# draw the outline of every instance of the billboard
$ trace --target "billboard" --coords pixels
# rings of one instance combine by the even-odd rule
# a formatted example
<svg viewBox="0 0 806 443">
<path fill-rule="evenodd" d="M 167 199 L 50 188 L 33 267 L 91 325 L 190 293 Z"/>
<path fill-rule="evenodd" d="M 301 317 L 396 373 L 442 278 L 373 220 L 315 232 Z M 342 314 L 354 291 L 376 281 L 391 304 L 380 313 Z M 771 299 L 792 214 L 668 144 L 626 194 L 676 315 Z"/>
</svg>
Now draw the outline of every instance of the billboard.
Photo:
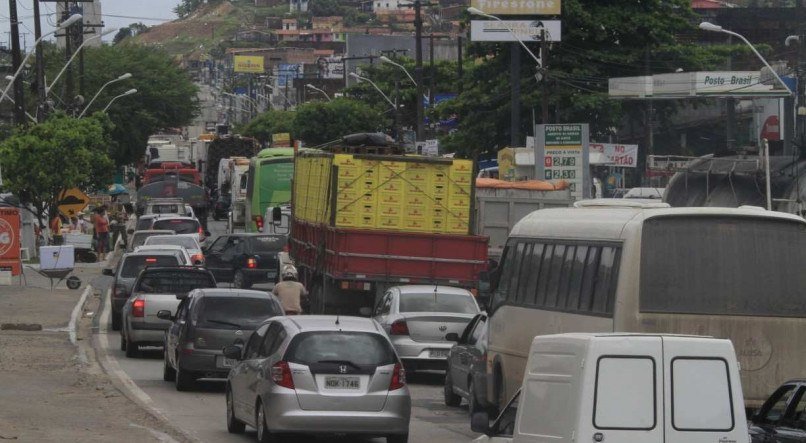
<svg viewBox="0 0 806 443">
<path fill-rule="evenodd" d="M 559 15 L 561 12 L 561 0 L 471 0 L 471 6 L 475 8 L 479 9 L 488 14 L 497 15 Z"/>
<path fill-rule="evenodd" d="M 293 79 L 297 78 L 301 78 L 303 73 L 303 64 L 279 64 L 277 71 L 277 85 L 284 88 L 287 84 L 291 85 L 293 83 Z"/>
<path fill-rule="evenodd" d="M 506 20 L 502 21 L 480 20 L 473 20 L 471 23 L 471 41 L 505 42 L 530 41 L 541 41 L 541 37 L 544 31 L 546 36 L 546 41 L 555 42 L 561 41 L 561 20 Z"/>
<path fill-rule="evenodd" d="M 264 73 L 264 60 L 263 56 L 250 56 L 234 55 L 234 72 L 239 73 Z"/>
<path fill-rule="evenodd" d="M 609 166 L 626 167 L 634 168 L 637 166 L 638 156 L 638 145 L 628 145 L 608 143 L 590 143 L 590 152 L 592 153 L 597 152 L 603 155 L 607 160 Z"/>
<path fill-rule="evenodd" d="M 536 178 L 548 180 L 564 180 L 568 182 L 573 197 L 577 200 L 590 197 L 589 150 L 589 131 L 588 124 L 553 124 L 549 125 L 537 125 L 536 131 L 535 158 Z"/>
<path fill-rule="evenodd" d="M 317 62 L 320 78 L 333 79 L 342 79 L 344 76 L 344 64 L 341 57 L 320 57 Z"/>
</svg>

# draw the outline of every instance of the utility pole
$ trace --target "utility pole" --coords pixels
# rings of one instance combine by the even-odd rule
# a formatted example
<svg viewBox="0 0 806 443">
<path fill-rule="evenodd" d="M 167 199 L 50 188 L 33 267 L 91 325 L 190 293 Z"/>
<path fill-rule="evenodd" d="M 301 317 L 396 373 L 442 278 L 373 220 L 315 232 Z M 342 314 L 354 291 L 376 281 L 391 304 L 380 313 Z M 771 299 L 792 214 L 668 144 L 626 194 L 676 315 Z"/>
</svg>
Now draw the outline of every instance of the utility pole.
<svg viewBox="0 0 806 443">
<path fill-rule="evenodd" d="M 545 29 L 542 29 L 541 36 L 541 49 L 540 56 L 542 64 L 541 70 L 542 74 L 542 87 L 541 120 L 543 124 L 549 124 L 549 102 L 548 97 L 549 93 L 548 80 L 548 46 L 547 37 Z"/>
<path fill-rule="evenodd" d="M 36 118 L 39 123 L 47 117 L 46 100 L 46 90 L 44 68 L 44 58 L 42 45 L 37 44 L 35 48 L 36 54 L 36 71 L 37 101 Z M 39 0 L 34 0 L 33 5 L 35 38 L 37 42 L 41 37 L 40 9 Z"/>
<path fill-rule="evenodd" d="M 462 53 L 463 41 L 463 37 L 460 35 L 457 40 L 457 67 L 458 87 L 460 94 L 463 88 L 462 84 L 463 74 L 463 65 L 462 61 L 463 57 Z"/>
<path fill-rule="evenodd" d="M 520 112 L 521 105 L 520 94 L 520 84 L 521 50 L 519 42 L 514 42 L 510 44 L 510 61 L 511 109 L 510 145 L 512 148 L 519 146 Z M 544 96 L 544 103 L 546 102 Z"/>
<path fill-rule="evenodd" d="M 21 51 L 19 39 L 19 26 L 16 0 L 9 0 L 9 7 L 12 54 L 12 61 L 13 71 L 15 72 L 21 67 Z M 13 89 L 15 102 L 14 107 L 14 118 L 15 124 L 20 125 L 25 122 L 24 97 L 23 79 L 19 75 L 15 80 Z"/>
<path fill-rule="evenodd" d="M 725 102 L 726 108 L 726 146 L 728 150 L 733 149 L 735 137 L 735 99 L 728 97 Z M 732 56 L 730 53 L 728 56 L 727 69 L 728 71 L 732 71 Z M 732 45 L 732 36 L 728 34 L 728 40 L 727 42 L 728 46 Z"/>
<path fill-rule="evenodd" d="M 416 108 L 417 112 L 416 133 L 416 141 L 423 141 L 424 123 L 423 83 L 423 68 L 422 64 L 423 60 L 422 47 L 422 32 L 423 24 L 421 12 L 422 6 L 421 0 L 414 0 L 413 5 L 415 12 L 415 35 L 416 43 L 415 47 L 416 57 L 415 74 L 416 84 Z"/>
<path fill-rule="evenodd" d="M 72 66 L 67 66 L 65 74 L 65 93 L 64 100 L 68 107 L 72 106 L 74 94 L 74 82 Z M 70 26 L 64 30 L 65 42 L 65 62 L 69 61 L 72 55 L 72 32 L 73 26 Z M 65 0 L 62 21 L 66 20 L 70 15 L 70 1 Z"/>
</svg>

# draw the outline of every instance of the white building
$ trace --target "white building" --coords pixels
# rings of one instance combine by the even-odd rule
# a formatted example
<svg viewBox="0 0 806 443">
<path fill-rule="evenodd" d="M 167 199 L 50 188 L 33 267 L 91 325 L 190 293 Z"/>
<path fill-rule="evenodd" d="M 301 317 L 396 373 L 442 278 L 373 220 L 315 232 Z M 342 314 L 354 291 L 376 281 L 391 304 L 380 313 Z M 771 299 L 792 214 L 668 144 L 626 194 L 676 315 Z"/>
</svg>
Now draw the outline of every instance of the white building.
<svg viewBox="0 0 806 443">
<path fill-rule="evenodd" d="M 393 10 L 398 10 L 407 8 L 407 6 L 403 6 L 411 3 L 407 0 L 374 0 L 372 4 L 373 6 L 373 12 Z"/>
<path fill-rule="evenodd" d="M 83 2 L 75 2 L 69 8 L 70 15 L 78 13 L 82 15 L 84 38 L 85 40 L 101 33 L 104 26 L 102 14 L 101 0 L 85 1 Z M 64 48 L 65 44 L 65 39 L 62 32 L 58 32 L 57 42 L 58 48 Z M 62 17 L 64 9 L 64 3 L 56 3 L 56 17 Z M 87 43 L 86 47 L 92 46 L 96 47 L 102 44 L 101 39 L 95 39 Z"/>
</svg>

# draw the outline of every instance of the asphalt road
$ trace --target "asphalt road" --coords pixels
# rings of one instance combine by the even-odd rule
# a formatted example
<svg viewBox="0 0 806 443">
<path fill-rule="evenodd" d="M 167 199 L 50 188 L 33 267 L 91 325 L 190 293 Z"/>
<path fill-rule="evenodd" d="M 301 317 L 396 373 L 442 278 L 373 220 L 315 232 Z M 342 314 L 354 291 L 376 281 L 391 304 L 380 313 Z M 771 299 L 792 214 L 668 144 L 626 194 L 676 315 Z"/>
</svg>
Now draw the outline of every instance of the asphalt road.
<svg viewBox="0 0 806 443">
<path fill-rule="evenodd" d="M 144 352 L 142 358 L 128 359 L 120 349 L 120 333 L 112 331 L 108 315 L 102 315 L 102 324 L 99 333 L 106 334 L 107 340 L 99 340 L 107 343 L 109 355 L 116 360 L 124 373 L 152 399 L 154 405 L 178 427 L 205 442 L 243 442 L 255 440 L 255 431 L 250 429 L 243 435 L 229 434 L 226 429 L 225 415 L 224 383 L 220 381 L 200 381 L 198 392 L 176 392 L 173 383 L 162 381 L 162 350 L 158 348 Z M 441 443 L 470 441 L 474 436 L 469 427 L 469 417 L 465 404 L 460 408 L 447 408 L 442 401 L 442 386 L 444 375 L 438 372 L 408 374 L 409 389 L 412 397 L 412 419 L 410 427 L 410 441 L 415 442 Z M 111 282 L 110 277 L 100 277 L 91 283 L 105 295 Z M 209 228 L 214 237 L 224 232 L 224 223 L 210 220 Z M 363 442 L 380 442 L 384 439 L 368 439 Z M 356 441 L 351 437 L 332 441 Z M 104 314 L 109 311 L 109 305 L 106 301 Z M 321 438 L 312 441 L 330 441 Z"/>
</svg>

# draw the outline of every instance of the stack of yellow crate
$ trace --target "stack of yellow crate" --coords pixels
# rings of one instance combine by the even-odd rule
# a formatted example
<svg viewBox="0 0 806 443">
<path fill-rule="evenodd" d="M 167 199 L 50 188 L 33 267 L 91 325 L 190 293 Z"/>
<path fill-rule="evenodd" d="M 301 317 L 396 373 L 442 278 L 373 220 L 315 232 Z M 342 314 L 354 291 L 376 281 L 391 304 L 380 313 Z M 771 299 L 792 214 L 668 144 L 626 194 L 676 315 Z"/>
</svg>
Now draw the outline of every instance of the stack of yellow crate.
<svg viewBox="0 0 806 443">
<path fill-rule="evenodd" d="M 469 229 L 471 193 L 473 166 L 470 160 L 454 160 L 450 163 L 441 163 L 425 160 L 421 162 L 415 157 L 408 157 L 403 161 L 382 158 L 376 159 L 361 159 L 349 154 L 337 154 L 330 156 L 298 156 L 295 171 L 295 212 L 297 217 L 313 222 L 330 222 L 330 207 L 329 191 L 331 166 L 338 166 L 335 215 L 334 220 L 337 227 L 417 232 L 467 234 Z"/>
</svg>

